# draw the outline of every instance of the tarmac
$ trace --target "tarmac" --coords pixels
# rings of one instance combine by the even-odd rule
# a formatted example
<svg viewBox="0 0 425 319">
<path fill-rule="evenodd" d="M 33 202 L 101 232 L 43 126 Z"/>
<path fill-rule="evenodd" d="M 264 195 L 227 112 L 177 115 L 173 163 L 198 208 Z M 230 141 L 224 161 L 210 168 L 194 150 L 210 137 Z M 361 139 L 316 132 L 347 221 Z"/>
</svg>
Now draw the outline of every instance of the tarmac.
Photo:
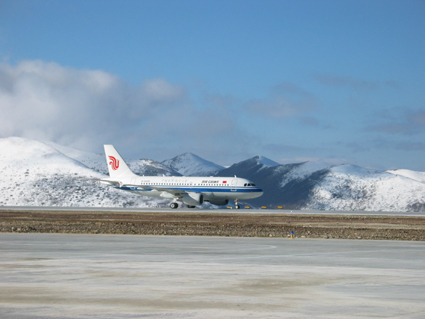
<svg viewBox="0 0 425 319">
<path fill-rule="evenodd" d="M 129 207 L 125 208 L 121 207 L 66 207 L 44 206 L 0 206 L 0 212 L 5 211 L 42 211 L 83 212 L 108 212 L 137 213 L 156 212 L 160 213 L 169 212 L 190 213 L 197 212 L 226 213 L 230 213 L 231 214 L 236 212 L 250 214 L 303 214 L 344 215 L 387 216 L 425 216 L 425 211 L 411 212 L 389 211 L 338 211 L 334 210 L 330 211 L 318 210 L 302 210 L 280 209 L 272 209 L 268 208 L 264 209 L 249 207 L 247 210 L 244 206 L 239 210 L 229 208 L 221 209 L 210 209 L 198 208 L 190 209 L 186 207 L 179 207 L 178 209 L 162 208 L 139 208 Z"/>
<path fill-rule="evenodd" d="M 315 239 L 260 238 L 173 236 L 40 234 L 36 233 L 0 233 L 0 318 L 80 318 L 273 318 L 425 318 L 425 242 Z"/>
</svg>

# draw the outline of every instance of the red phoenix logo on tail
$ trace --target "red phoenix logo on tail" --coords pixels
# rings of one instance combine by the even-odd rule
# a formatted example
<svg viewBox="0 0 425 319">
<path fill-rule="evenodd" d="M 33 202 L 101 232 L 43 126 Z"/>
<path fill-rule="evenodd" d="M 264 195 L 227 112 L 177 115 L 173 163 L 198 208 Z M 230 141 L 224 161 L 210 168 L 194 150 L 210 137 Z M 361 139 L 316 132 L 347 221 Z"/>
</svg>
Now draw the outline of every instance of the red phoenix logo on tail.
<svg viewBox="0 0 425 319">
<path fill-rule="evenodd" d="M 118 160 L 114 157 L 113 156 L 109 156 L 109 160 L 110 158 L 111 162 L 109 162 L 109 165 L 111 165 L 111 167 L 113 170 L 117 170 L 119 167 L 119 160 Z"/>
</svg>

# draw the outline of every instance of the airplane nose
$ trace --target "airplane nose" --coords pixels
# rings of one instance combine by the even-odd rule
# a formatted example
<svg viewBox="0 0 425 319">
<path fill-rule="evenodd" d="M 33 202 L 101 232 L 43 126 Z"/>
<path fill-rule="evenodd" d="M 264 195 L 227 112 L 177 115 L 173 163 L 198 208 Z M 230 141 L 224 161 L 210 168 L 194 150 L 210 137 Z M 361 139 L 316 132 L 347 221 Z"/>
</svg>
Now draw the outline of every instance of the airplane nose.
<svg viewBox="0 0 425 319">
<path fill-rule="evenodd" d="M 257 193 L 257 197 L 259 197 L 263 195 L 263 190 L 259 188 L 256 189 L 259 190 L 255 193 Z"/>
</svg>

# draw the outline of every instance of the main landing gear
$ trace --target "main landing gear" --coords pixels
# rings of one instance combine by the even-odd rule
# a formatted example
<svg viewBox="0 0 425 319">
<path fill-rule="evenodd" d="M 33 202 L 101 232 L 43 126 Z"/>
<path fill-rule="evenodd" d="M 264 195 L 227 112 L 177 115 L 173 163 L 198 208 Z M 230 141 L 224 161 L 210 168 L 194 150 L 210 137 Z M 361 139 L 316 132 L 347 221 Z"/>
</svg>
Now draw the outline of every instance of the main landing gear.
<svg viewBox="0 0 425 319">
<path fill-rule="evenodd" d="M 172 202 L 170 205 L 171 208 L 173 209 L 177 209 L 179 205 L 178 204 L 177 202 Z M 197 206 L 189 206 L 188 204 L 188 208 L 194 208 Z"/>
</svg>

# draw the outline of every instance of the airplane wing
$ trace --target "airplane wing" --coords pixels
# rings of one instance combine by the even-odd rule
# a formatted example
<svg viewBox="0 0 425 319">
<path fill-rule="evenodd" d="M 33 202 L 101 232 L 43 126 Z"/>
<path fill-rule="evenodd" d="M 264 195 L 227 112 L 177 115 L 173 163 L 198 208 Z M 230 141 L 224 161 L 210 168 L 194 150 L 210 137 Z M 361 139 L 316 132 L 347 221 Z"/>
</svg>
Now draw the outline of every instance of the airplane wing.
<svg viewBox="0 0 425 319">
<path fill-rule="evenodd" d="M 121 182 L 117 181 L 110 180 L 106 179 L 93 179 L 95 178 L 91 179 L 92 180 L 98 181 L 104 183 L 110 184 L 118 187 L 122 187 L 124 185 Z"/>
</svg>

